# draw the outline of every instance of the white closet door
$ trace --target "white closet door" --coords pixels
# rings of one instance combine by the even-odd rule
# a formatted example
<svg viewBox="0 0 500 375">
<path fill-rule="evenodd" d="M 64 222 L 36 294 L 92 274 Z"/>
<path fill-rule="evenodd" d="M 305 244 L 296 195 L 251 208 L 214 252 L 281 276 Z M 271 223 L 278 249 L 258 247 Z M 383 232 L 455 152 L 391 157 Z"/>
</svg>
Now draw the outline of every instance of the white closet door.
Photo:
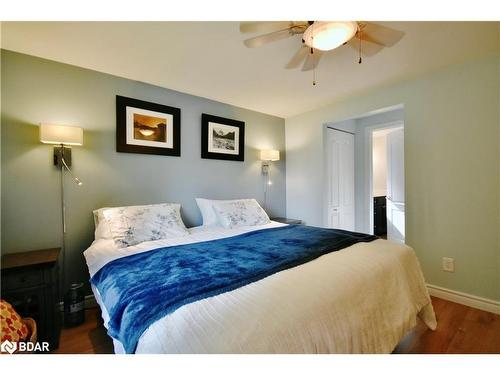
<svg viewBox="0 0 500 375">
<path fill-rule="evenodd" d="M 353 134 L 348 133 L 332 129 L 328 129 L 327 136 L 327 175 L 328 181 L 327 188 L 328 196 L 327 219 L 329 227 L 334 228 L 354 231 L 355 226 L 354 195 L 354 138 Z"/>
<path fill-rule="evenodd" d="M 404 130 L 401 128 L 387 134 L 387 195 L 386 199 L 387 219 L 387 239 L 403 243 L 405 242 L 405 191 L 404 168 Z"/>
</svg>

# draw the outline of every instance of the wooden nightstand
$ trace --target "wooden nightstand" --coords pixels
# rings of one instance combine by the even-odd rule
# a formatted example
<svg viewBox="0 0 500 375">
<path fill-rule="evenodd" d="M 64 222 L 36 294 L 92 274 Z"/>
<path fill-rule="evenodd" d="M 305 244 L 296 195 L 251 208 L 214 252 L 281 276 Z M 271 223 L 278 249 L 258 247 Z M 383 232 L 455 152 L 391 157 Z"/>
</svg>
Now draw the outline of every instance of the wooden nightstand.
<svg viewBox="0 0 500 375">
<path fill-rule="evenodd" d="M 15 310 L 23 317 L 31 317 L 36 321 L 38 332 L 38 342 L 49 342 L 49 351 L 58 348 L 61 323 L 61 316 L 57 304 L 59 300 L 59 279 L 57 262 L 60 252 L 58 248 L 2 255 L 1 272 L 1 298 L 12 304 Z"/>
<path fill-rule="evenodd" d="M 271 218 L 272 221 L 274 221 L 287 224 L 303 224 L 302 220 L 297 219 L 293 219 L 280 217 L 274 217 L 276 218 Z"/>
</svg>

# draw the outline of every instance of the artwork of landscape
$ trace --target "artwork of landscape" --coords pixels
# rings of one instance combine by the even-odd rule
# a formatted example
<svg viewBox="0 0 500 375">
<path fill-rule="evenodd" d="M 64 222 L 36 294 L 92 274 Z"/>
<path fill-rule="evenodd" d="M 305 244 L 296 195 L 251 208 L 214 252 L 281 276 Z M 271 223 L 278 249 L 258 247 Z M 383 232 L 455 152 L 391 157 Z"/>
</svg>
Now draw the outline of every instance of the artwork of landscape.
<svg viewBox="0 0 500 375">
<path fill-rule="evenodd" d="M 201 154 L 202 158 L 223 160 L 244 161 L 244 151 L 245 145 L 244 141 L 245 133 L 245 123 L 241 121 L 203 113 L 201 121 L 202 128 L 201 137 Z"/>
<path fill-rule="evenodd" d="M 219 127 L 215 126 L 213 128 L 213 143 L 212 147 L 217 149 L 226 150 L 235 150 L 235 131 L 225 131 Z"/>
<path fill-rule="evenodd" d="M 118 152 L 174 156 L 181 156 L 181 124 L 180 120 L 181 114 L 181 109 L 158 103 L 147 102 L 143 100 L 116 95 L 116 151 Z"/>
<path fill-rule="evenodd" d="M 134 113 L 133 118 L 134 116 L 134 139 L 149 141 L 162 142 L 166 142 L 167 140 L 166 122 L 167 122 L 166 118 L 162 118 L 144 115 L 142 114 Z"/>
</svg>

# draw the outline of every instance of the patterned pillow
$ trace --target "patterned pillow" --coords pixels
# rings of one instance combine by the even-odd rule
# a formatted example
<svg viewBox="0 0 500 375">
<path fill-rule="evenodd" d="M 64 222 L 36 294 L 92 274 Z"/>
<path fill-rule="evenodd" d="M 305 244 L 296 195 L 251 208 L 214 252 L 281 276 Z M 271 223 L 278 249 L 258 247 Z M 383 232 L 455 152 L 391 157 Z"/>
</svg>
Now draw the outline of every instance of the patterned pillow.
<svg viewBox="0 0 500 375">
<path fill-rule="evenodd" d="M 13 308 L 10 304 L 3 300 L 0 300 L 0 316 L 1 338 L 1 342 L 8 340 L 12 342 L 18 342 L 25 341 L 28 336 L 28 329 L 26 325 L 21 318 Z"/>
<path fill-rule="evenodd" d="M 108 224 L 104 217 L 103 213 L 105 209 L 110 209 L 110 207 L 105 207 L 93 211 L 94 222 L 95 228 L 95 238 L 96 240 L 101 239 L 112 239 L 112 237 L 110 229 Z"/>
<path fill-rule="evenodd" d="M 174 204 L 167 203 L 163 204 L 121 207 L 111 208 L 103 210 L 103 215 L 109 225 L 111 235 L 116 245 L 120 248 L 132 246 L 143 242 L 184 236 L 189 234 L 180 216 L 180 204 Z"/>
<path fill-rule="evenodd" d="M 247 199 L 243 200 L 224 202 L 214 202 L 213 207 L 218 217 L 221 224 L 226 228 L 231 228 L 243 226 L 249 226 L 266 224 L 270 222 L 269 217 L 255 199 Z"/>
</svg>

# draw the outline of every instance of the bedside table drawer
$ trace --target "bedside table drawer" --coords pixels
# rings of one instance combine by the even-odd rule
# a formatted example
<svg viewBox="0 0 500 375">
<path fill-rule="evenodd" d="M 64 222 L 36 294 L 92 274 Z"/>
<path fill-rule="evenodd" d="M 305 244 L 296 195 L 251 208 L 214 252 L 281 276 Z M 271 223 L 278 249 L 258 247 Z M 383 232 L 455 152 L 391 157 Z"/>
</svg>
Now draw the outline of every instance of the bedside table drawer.
<svg viewBox="0 0 500 375">
<path fill-rule="evenodd" d="M 6 272 L 2 275 L 2 288 L 9 289 L 9 290 L 16 289 L 26 288 L 40 285 L 44 283 L 43 276 L 43 272 L 36 270 L 23 270 L 14 273 Z"/>
</svg>

